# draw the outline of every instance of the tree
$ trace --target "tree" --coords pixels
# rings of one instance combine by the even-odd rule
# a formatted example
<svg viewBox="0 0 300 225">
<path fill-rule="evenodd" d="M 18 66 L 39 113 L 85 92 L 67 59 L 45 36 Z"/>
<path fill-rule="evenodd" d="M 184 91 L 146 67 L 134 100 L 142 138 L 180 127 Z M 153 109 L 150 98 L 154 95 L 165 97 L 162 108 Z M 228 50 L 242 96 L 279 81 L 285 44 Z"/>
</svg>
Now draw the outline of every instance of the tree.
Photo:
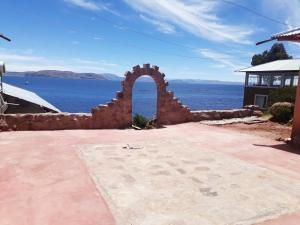
<svg viewBox="0 0 300 225">
<path fill-rule="evenodd" d="M 265 51 L 261 54 L 255 54 L 252 58 L 252 63 L 251 61 L 252 66 L 260 65 L 261 64 L 278 60 L 283 59 L 292 59 L 292 56 L 288 55 L 283 44 L 279 43 L 275 43 L 268 52 L 268 50 Z"/>
</svg>

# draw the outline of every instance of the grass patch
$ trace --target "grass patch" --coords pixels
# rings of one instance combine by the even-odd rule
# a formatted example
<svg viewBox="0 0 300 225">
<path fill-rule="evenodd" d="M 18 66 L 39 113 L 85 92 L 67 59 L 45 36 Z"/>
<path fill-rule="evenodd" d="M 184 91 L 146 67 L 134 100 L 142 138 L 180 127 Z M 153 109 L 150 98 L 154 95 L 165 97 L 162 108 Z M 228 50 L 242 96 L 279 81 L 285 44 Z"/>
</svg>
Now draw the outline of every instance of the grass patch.
<svg viewBox="0 0 300 225">
<path fill-rule="evenodd" d="M 261 117 L 263 119 L 269 120 L 273 117 L 272 116 L 269 111 L 265 111 Z"/>
<path fill-rule="evenodd" d="M 137 113 L 136 113 L 133 118 L 133 125 L 142 129 L 145 129 L 147 126 L 150 120 L 147 118 Z"/>
</svg>

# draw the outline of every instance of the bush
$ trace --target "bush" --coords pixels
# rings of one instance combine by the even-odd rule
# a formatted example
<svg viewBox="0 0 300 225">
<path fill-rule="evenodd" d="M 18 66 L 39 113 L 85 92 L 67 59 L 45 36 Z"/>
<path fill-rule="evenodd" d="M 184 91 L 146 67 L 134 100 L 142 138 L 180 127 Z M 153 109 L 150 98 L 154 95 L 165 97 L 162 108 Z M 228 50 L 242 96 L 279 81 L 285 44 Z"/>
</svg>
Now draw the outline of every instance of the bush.
<svg viewBox="0 0 300 225">
<path fill-rule="evenodd" d="M 281 88 L 277 88 L 271 91 L 270 90 L 268 101 L 268 105 L 271 106 L 276 103 L 279 102 L 284 102 L 295 103 L 296 93 L 296 88 L 298 87 L 285 87 Z"/>
<path fill-rule="evenodd" d="M 293 116 L 294 106 L 292 103 L 286 102 L 279 102 L 272 105 L 269 110 L 270 114 L 274 117 L 271 118 L 275 121 L 280 122 L 287 122 L 291 120 Z"/>
<path fill-rule="evenodd" d="M 140 128 L 146 128 L 147 125 L 149 121 L 147 118 L 141 115 L 136 113 L 133 118 L 133 125 L 136 126 Z"/>
</svg>

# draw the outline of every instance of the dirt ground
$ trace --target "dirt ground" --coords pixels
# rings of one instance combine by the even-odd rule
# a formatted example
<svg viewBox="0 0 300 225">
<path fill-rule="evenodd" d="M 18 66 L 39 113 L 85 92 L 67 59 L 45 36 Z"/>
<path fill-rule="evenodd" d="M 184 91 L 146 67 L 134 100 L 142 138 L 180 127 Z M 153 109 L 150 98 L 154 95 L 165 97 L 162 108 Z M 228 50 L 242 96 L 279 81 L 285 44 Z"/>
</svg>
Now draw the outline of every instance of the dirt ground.
<svg viewBox="0 0 300 225">
<path fill-rule="evenodd" d="M 240 123 L 221 125 L 217 125 L 217 126 L 235 130 L 238 130 L 242 132 L 249 133 L 260 136 L 274 139 L 283 138 L 289 138 L 291 134 L 292 126 L 288 125 L 281 124 L 269 121 L 266 122 L 254 124 L 248 124 Z"/>
</svg>

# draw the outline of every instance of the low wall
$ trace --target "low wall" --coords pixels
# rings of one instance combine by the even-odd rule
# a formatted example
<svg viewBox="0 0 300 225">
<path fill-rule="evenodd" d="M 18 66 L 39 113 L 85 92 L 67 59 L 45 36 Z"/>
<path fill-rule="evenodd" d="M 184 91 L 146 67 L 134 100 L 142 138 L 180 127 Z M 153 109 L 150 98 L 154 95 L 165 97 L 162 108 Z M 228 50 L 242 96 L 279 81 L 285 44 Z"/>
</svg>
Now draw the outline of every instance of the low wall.
<svg viewBox="0 0 300 225">
<path fill-rule="evenodd" d="M 193 117 L 192 121 L 197 122 L 197 121 L 208 120 L 219 120 L 223 119 L 240 118 L 248 117 L 253 115 L 253 111 L 248 109 L 237 109 L 233 110 L 216 110 L 198 111 L 191 111 Z"/>
<path fill-rule="evenodd" d="M 83 114 L 79 113 L 74 114 L 64 113 L 42 113 L 38 114 L 6 114 L 0 115 L 0 131 L 21 130 L 53 130 L 74 129 L 91 129 L 94 125 L 92 121 L 92 114 Z"/>
<path fill-rule="evenodd" d="M 104 105 L 100 106 L 93 109 L 92 113 L 76 113 L 72 114 L 68 113 L 54 113 L 32 114 L 4 114 L 0 115 L 0 131 L 27 130 L 55 130 L 78 129 L 119 129 L 126 128 L 132 125 L 127 123 L 129 118 L 125 117 L 121 107 L 119 108 L 117 100 L 114 104 L 108 106 Z M 252 115 L 252 111 L 248 109 L 240 109 L 238 110 L 193 111 L 192 111 L 183 118 L 179 119 L 172 118 L 172 112 L 170 116 L 171 120 L 164 119 L 169 122 L 166 124 L 176 124 L 184 122 L 196 122 L 204 120 L 215 120 L 246 117 Z"/>
</svg>

